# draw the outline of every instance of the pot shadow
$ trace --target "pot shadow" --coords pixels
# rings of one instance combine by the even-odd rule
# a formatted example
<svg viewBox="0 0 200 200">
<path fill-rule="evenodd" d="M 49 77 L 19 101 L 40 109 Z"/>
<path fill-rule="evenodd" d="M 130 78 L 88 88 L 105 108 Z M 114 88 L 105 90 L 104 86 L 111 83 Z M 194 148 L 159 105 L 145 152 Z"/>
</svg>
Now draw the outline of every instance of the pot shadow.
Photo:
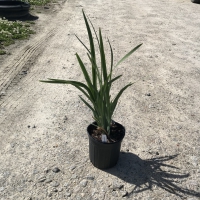
<svg viewBox="0 0 200 200">
<path fill-rule="evenodd" d="M 117 165 L 111 169 L 102 170 L 113 175 L 121 179 L 126 182 L 134 185 L 135 186 L 131 192 L 127 195 L 131 195 L 133 193 L 137 193 L 142 192 L 148 190 L 153 190 L 153 185 L 161 188 L 180 197 L 183 197 L 183 195 L 188 195 L 198 197 L 200 197 L 200 193 L 192 190 L 187 189 L 177 185 L 176 182 L 180 182 L 183 179 L 189 177 L 189 174 L 184 174 L 177 172 L 179 168 L 174 166 L 165 164 L 164 162 L 171 160 L 177 157 L 178 155 L 167 156 L 154 158 L 145 160 L 143 160 L 136 155 L 135 154 L 122 152 L 120 155 L 120 158 Z M 166 169 L 164 171 L 161 167 Z"/>
<path fill-rule="evenodd" d="M 7 17 L 6 19 L 9 21 L 18 21 L 16 20 L 23 21 L 33 21 L 38 20 L 39 17 L 38 16 L 34 16 L 29 13 L 29 14 L 26 15 L 22 17 Z"/>
</svg>

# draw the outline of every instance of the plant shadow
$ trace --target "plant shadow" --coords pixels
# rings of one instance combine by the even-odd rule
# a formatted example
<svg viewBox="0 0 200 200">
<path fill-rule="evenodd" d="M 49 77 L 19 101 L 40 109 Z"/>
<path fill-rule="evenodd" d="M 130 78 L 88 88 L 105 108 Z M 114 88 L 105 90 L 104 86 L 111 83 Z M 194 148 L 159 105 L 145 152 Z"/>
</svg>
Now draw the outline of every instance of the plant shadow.
<svg viewBox="0 0 200 200">
<path fill-rule="evenodd" d="M 184 174 L 177 172 L 179 168 L 174 166 L 165 164 L 164 162 L 171 160 L 177 157 L 178 155 L 167 156 L 161 157 L 152 158 L 152 159 L 143 160 L 136 155 L 135 154 L 122 152 L 120 155 L 120 158 L 117 165 L 113 168 L 108 169 L 104 170 L 104 171 L 113 175 L 121 179 L 126 182 L 134 185 L 135 186 L 131 192 L 127 195 L 131 195 L 133 193 L 137 193 L 142 192 L 148 190 L 153 190 L 153 185 L 161 188 L 180 197 L 187 195 L 198 197 L 200 197 L 200 193 L 192 190 L 187 189 L 177 185 L 177 182 L 179 182 L 183 179 L 189 177 L 189 174 Z M 166 169 L 164 171 L 161 167 Z"/>
</svg>

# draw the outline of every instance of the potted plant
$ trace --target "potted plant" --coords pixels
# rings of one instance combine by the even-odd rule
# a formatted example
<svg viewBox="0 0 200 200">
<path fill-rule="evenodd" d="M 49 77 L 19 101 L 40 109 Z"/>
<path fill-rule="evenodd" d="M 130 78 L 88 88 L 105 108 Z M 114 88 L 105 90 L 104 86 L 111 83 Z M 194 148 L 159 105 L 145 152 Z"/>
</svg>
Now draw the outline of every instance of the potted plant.
<svg viewBox="0 0 200 200">
<path fill-rule="evenodd" d="M 98 168 L 103 169 L 113 167 L 117 163 L 119 156 L 121 144 L 123 138 L 125 134 L 125 128 L 120 124 L 116 122 L 112 119 L 113 114 L 119 99 L 122 94 L 133 83 L 130 83 L 123 87 L 112 100 L 110 93 L 112 84 L 119 79 L 122 75 L 117 76 L 113 78 L 113 69 L 116 67 L 136 50 L 143 44 L 138 45 L 134 48 L 127 54 L 114 66 L 113 61 L 113 51 L 109 39 L 108 42 L 110 49 L 111 58 L 111 62 L 109 68 L 106 62 L 106 58 L 101 30 L 99 27 L 99 35 L 95 30 L 93 24 L 89 21 L 84 12 L 82 11 L 89 39 L 90 47 L 91 48 L 87 48 L 85 44 L 76 36 L 77 38 L 83 45 L 87 51 L 87 55 L 91 65 L 91 72 L 87 71 L 85 66 L 83 62 L 77 53 L 76 54 L 77 59 L 81 70 L 84 76 L 86 83 L 70 80 L 50 79 L 41 81 L 46 83 L 65 84 L 69 84 L 74 86 L 78 89 L 85 95 L 85 99 L 80 96 L 80 98 L 89 108 L 92 111 L 95 122 L 91 123 L 87 128 L 88 135 L 89 139 L 89 149 L 90 159 L 94 166 Z M 96 51 L 92 31 L 95 35 L 100 55 L 100 66 L 97 66 Z"/>
</svg>

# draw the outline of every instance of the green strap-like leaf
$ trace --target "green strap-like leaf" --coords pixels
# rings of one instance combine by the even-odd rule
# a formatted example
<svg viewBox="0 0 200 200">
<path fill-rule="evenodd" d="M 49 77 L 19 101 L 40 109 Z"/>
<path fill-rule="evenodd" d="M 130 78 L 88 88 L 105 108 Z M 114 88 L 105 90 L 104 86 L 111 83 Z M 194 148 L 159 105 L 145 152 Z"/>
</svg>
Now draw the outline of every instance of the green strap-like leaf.
<svg viewBox="0 0 200 200">
<path fill-rule="evenodd" d="M 90 61 L 92 65 L 92 66 L 96 72 L 96 77 L 97 77 L 100 84 L 100 88 L 102 84 L 101 76 L 98 68 L 95 62 L 92 57 L 88 54 L 87 54 Z M 97 91 L 97 88 L 96 89 Z"/>
<path fill-rule="evenodd" d="M 109 92 L 110 94 L 110 88 L 107 84 L 109 80 L 109 77 L 107 75 L 107 70 L 105 54 L 104 49 L 103 40 L 101 32 L 101 29 L 99 29 L 99 33 L 100 47 L 101 66 L 102 71 L 103 73 L 104 85 L 102 87 L 106 89 L 103 89 L 103 92 L 105 93 L 102 94 L 104 98 L 104 101 L 106 101 L 101 103 L 103 103 L 102 108 L 103 106 L 103 110 L 106 114 L 107 112 L 107 110 L 111 109 L 109 108 L 110 104 L 110 97 Z M 103 113 L 105 115 L 102 120 L 103 120 L 104 128 L 105 129 L 107 129 L 107 116 Z"/>
<path fill-rule="evenodd" d="M 103 86 L 102 84 L 102 88 L 101 86 L 100 89 L 99 88 L 101 95 L 106 93 L 106 90 L 108 90 L 108 87 L 111 87 L 111 84 L 115 81 L 119 79 L 122 75 L 120 75 L 116 77 L 110 81 L 109 82 L 105 82 Z M 105 98 L 109 98 L 105 100 L 108 100 L 106 102 L 109 106 L 110 104 L 110 94 L 108 94 L 109 96 L 105 95 L 104 94 Z"/>
<path fill-rule="evenodd" d="M 90 44 L 90 48 L 91 56 L 95 61 L 96 63 L 96 59 L 95 50 L 94 43 L 92 34 L 87 18 L 83 10 L 82 11 L 84 19 L 88 34 Z M 93 84 L 95 88 L 97 87 L 97 83 L 96 76 L 94 68 L 92 68 L 92 72 Z"/>
<path fill-rule="evenodd" d="M 111 84 L 122 76 L 123 75 L 120 75 L 114 78 L 110 81 L 107 83 L 111 85 Z"/>
<path fill-rule="evenodd" d="M 111 62 L 110 75 L 109 76 L 111 77 L 109 77 L 111 81 L 112 76 L 113 64 L 113 52 L 112 47 L 108 38 L 109 48 L 110 46 L 111 58 Z"/>
<path fill-rule="evenodd" d="M 76 35 L 75 34 L 76 37 L 85 48 L 91 55 L 91 53 L 89 49 L 88 49 L 86 45 L 81 41 L 83 40 L 79 40 L 81 39 Z"/>
<path fill-rule="evenodd" d="M 95 56 L 95 50 L 93 38 L 91 30 L 86 16 L 83 10 L 82 11 L 84 19 L 88 34 L 90 45 L 90 49 L 92 56 L 96 57 Z"/>
<path fill-rule="evenodd" d="M 95 89 L 92 84 L 91 81 L 91 80 L 85 67 L 85 66 L 82 61 L 78 54 L 76 54 L 77 59 L 81 68 L 86 81 L 88 86 L 90 89 L 90 90 L 94 96 L 94 89 Z"/>
<path fill-rule="evenodd" d="M 100 49 L 101 63 L 101 68 L 103 72 L 104 81 L 108 80 L 107 79 L 107 71 L 106 62 L 104 48 L 102 36 L 101 31 L 101 29 L 99 29 L 99 33 L 100 45 Z"/>
<path fill-rule="evenodd" d="M 92 92 L 90 90 L 85 84 L 77 81 L 66 80 L 56 79 L 49 79 L 47 80 L 40 80 L 40 82 L 50 83 L 57 84 L 69 84 L 74 86 L 86 95 L 87 99 L 88 98 L 92 103 L 94 99 L 93 98 Z M 87 92 L 87 93 L 82 89 L 84 88 Z"/>
<path fill-rule="evenodd" d="M 80 86 L 81 87 L 85 88 L 87 91 L 89 88 L 84 83 L 76 81 L 69 80 L 55 79 L 48 78 L 48 80 L 40 80 L 40 82 L 50 83 L 61 84 L 76 84 Z"/>
<path fill-rule="evenodd" d="M 110 107 L 112 107 L 111 109 L 112 115 L 115 109 L 119 99 L 122 94 L 128 87 L 132 85 L 132 83 L 131 83 L 122 88 L 115 98 L 113 102 L 112 101 L 112 106 Z"/>
<path fill-rule="evenodd" d="M 127 58 L 135 51 L 143 44 L 140 44 L 134 48 L 128 53 L 119 61 L 115 67 L 116 67 Z"/>
<path fill-rule="evenodd" d="M 90 24 L 91 24 L 96 37 L 96 39 L 99 45 L 99 39 L 97 35 L 97 33 L 93 25 L 93 24 L 89 18 Z"/>
<path fill-rule="evenodd" d="M 91 109 L 94 114 L 95 111 L 90 104 L 86 101 L 80 96 L 79 96 L 82 101 Z"/>
</svg>

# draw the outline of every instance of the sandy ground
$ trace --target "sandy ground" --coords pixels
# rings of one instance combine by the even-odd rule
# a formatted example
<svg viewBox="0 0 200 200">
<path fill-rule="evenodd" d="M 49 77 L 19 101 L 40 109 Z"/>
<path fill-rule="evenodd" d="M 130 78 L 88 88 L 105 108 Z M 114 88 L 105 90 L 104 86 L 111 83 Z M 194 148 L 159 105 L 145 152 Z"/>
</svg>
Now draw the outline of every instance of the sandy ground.
<svg viewBox="0 0 200 200">
<path fill-rule="evenodd" d="M 69 0 L 57 6 L 57 11 L 49 14 L 39 13 L 36 25 L 37 34 L 11 50 L 11 54 L 1 59 L 0 76 L 0 182 L 0 200 L 15 199 L 37 200 L 46 199 L 100 199 L 135 199 L 150 200 L 167 199 L 171 200 L 180 199 L 195 200 L 200 198 L 199 138 L 200 120 L 200 5 L 194 4 L 187 0 L 120 0 L 116 1 L 96 0 Z M 113 119 L 126 126 L 126 135 L 123 141 L 119 162 L 114 168 L 107 170 L 99 170 L 92 166 L 88 157 L 88 140 L 86 132 L 87 125 L 93 121 L 91 111 L 77 98 L 80 93 L 72 86 L 55 85 L 40 83 L 40 79 L 53 78 L 83 80 L 74 54 L 78 52 L 88 65 L 84 49 L 75 37 L 74 33 L 87 43 L 87 37 L 81 11 L 83 8 L 94 24 L 96 28 L 101 27 L 105 40 L 108 36 L 114 48 L 115 61 L 136 45 L 143 43 L 142 47 L 124 63 L 116 69 L 115 74 L 123 74 L 122 80 L 117 82 L 113 89 L 113 94 L 127 82 L 137 82 L 123 94 Z"/>
</svg>

